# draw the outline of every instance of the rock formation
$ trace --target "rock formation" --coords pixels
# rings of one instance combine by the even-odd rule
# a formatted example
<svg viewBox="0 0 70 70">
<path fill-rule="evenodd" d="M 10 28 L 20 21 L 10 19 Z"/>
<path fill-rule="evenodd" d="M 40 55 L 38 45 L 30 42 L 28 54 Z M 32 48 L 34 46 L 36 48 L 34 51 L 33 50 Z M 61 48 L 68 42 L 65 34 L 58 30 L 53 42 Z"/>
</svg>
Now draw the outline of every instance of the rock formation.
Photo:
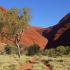
<svg viewBox="0 0 70 70">
<path fill-rule="evenodd" d="M 70 36 L 69 38 L 70 34 L 70 13 L 69 13 L 59 21 L 59 23 L 51 27 L 42 29 L 38 28 L 35 28 L 37 32 L 38 32 L 43 36 L 48 39 L 48 45 L 47 43 L 46 48 L 53 48 L 59 46 L 59 45 L 70 46 Z"/>
<path fill-rule="evenodd" d="M 38 44 L 42 50 L 43 49 L 45 48 L 45 47 L 48 42 L 48 40 L 37 32 L 31 25 L 28 30 L 25 32 L 24 33 L 20 42 L 20 43 L 25 45 L 26 46 L 33 45 L 34 44 Z M 2 41 L 0 38 L 0 42 L 7 43 L 11 43 L 12 44 L 14 43 L 8 40 L 9 39 L 4 38 Z M 6 12 L 8 10 L 0 6 L 0 9 Z"/>
<path fill-rule="evenodd" d="M 21 43 L 22 43 L 27 46 L 29 45 L 38 44 L 39 45 L 41 49 L 48 48 L 53 48 L 59 46 L 59 45 L 70 46 L 70 36 L 69 38 L 70 34 L 70 13 L 69 13 L 59 21 L 58 24 L 55 25 L 47 28 L 43 28 L 39 27 L 30 26 L 29 30 L 25 32 L 23 36 L 22 35 Z M 3 42 L 1 39 L 0 42 L 9 43 L 7 42 L 11 43 L 12 43 L 12 42 L 4 38 Z M 1 9 L 6 12 L 8 10 L 0 6 L 0 10 Z"/>
</svg>

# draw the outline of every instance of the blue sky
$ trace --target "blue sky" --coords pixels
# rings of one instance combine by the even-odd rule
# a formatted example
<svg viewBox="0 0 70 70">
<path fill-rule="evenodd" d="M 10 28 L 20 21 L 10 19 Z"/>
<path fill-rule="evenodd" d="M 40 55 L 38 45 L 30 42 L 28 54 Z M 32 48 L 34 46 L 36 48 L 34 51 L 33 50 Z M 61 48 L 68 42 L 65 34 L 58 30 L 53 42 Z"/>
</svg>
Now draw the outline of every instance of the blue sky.
<svg viewBox="0 0 70 70">
<path fill-rule="evenodd" d="M 30 21 L 30 25 L 40 27 L 45 27 L 43 28 L 48 27 L 49 27 L 54 25 L 58 23 L 61 19 L 62 18 L 68 13 L 70 12 L 70 0 L 0 0 L 0 6 L 2 6 L 8 9 L 10 9 L 14 7 L 19 8 L 28 7 L 32 9 L 32 15 L 31 13 L 32 17 L 32 20 Z"/>
</svg>

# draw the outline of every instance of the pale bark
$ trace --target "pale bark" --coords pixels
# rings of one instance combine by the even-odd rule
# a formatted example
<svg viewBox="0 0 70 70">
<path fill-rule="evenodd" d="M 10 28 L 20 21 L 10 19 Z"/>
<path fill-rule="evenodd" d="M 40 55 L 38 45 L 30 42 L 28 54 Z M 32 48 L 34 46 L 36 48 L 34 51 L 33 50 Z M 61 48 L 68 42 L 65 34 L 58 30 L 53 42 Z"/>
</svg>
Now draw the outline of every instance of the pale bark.
<svg viewBox="0 0 70 70">
<path fill-rule="evenodd" d="M 21 54 L 20 53 L 20 47 L 18 42 L 17 47 L 18 51 L 18 55 L 19 59 Z"/>
</svg>

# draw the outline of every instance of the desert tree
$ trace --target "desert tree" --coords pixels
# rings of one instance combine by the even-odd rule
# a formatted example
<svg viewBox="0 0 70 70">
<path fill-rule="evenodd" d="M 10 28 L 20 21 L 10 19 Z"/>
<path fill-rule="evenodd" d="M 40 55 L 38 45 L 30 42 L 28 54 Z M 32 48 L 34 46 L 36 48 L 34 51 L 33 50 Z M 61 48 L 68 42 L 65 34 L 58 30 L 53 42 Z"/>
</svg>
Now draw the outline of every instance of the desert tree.
<svg viewBox="0 0 70 70">
<path fill-rule="evenodd" d="M 31 13 L 30 15 L 31 10 L 32 9 L 28 8 L 25 7 L 21 9 L 13 8 L 11 9 L 6 12 L 5 12 L 1 10 L 0 11 L 0 35 L 3 40 L 4 37 L 13 42 L 16 46 L 18 50 L 18 55 L 20 58 L 20 48 L 19 44 L 20 46 L 20 41 L 23 34 L 26 29 L 28 28 L 29 24 L 28 23 L 31 19 Z"/>
</svg>

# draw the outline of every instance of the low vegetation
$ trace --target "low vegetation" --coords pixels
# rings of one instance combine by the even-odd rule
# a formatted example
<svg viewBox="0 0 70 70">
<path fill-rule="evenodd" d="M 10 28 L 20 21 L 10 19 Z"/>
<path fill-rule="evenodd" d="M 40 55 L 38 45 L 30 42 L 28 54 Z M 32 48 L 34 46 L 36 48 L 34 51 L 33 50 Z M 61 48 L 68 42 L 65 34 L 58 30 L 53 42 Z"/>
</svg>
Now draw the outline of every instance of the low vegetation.
<svg viewBox="0 0 70 70">
<path fill-rule="evenodd" d="M 39 60 L 39 63 L 37 63 L 33 64 L 33 66 L 31 70 L 45 70 L 46 66 L 50 66 L 52 69 L 53 70 L 69 70 L 70 68 L 70 47 L 66 46 L 67 47 L 63 46 L 58 46 L 58 47 L 54 49 L 54 48 L 44 50 L 44 51 L 40 49 L 38 45 L 35 44 L 31 46 L 24 48 L 26 49 L 20 50 L 24 52 L 21 53 L 21 57 L 20 58 L 15 54 L 17 53 L 11 53 L 13 52 L 12 48 L 9 48 L 13 45 L 8 44 L 4 46 L 6 47 L 4 48 L 6 52 L 7 53 L 0 51 L 0 70 L 19 70 L 20 69 L 20 65 L 21 66 L 28 62 L 32 61 L 32 59 L 36 59 Z M 31 48 L 32 46 L 32 50 Z M 32 55 L 31 53 L 32 51 Z"/>
<path fill-rule="evenodd" d="M 52 70 L 69 70 L 70 68 L 70 56 L 61 56 L 63 57 L 59 56 L 55 58 L 54 57 L 42 56 L 43 55 L 39 56 L 37 55 L 31 56 L 21 55 L 20 59 L 19 57 L 16 56 L 18 55 L 12 55 L 14 54 L 9 55 L 5 54 L 7 55 L 3 54 L 5 55 L 0 55 L 0 70 L 19 70 L 20 66 L 21 66 L 30 61 L 34 58 L 39 60 L 40 62 L 39 63 L 35 63 L 33 66 L 32 70 L 45 70 L 46 66 L 45 67 L 44 62 L 46 65 L 50 65 L 52 68 Z"/>
</svg>

